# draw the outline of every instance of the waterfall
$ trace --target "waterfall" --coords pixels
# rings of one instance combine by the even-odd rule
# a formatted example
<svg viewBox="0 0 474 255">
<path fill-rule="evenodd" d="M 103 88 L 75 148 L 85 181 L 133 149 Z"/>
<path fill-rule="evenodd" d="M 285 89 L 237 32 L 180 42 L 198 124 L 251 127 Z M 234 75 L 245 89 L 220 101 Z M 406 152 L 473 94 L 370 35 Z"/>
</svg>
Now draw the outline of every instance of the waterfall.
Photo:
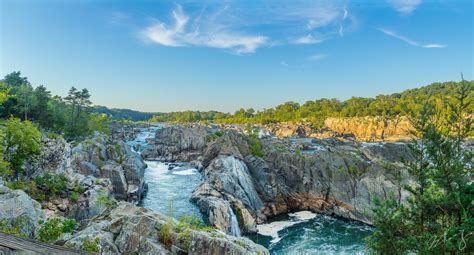
<svg viewBox="0 0 474 255">
<path fill-rule="evenodd" d="M 240 237 L 241 235 L 241 233 L 238 221 L 236 216 L 233 211 L 231 207 L 230 206 L 228 211 L 231 221 L 231 233 L 233 236 Z"/>
</svg>

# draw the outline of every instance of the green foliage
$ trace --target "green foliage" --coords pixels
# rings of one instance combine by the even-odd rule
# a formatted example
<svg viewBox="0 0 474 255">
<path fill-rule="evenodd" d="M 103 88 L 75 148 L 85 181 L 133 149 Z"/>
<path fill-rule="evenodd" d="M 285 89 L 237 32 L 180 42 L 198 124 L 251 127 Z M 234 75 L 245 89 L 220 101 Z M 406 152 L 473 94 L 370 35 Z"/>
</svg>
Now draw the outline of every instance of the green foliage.
<svg viewBox="0 0 474 255">
<path fill-rule="evenodd" d="M 98 253 L 99 253 L 100 249 L 100 239 L 101 238 L 97 237 L 92 241 L 88 239 L 87 239 L 83 241 L 81 246 L 82 250 L 89 252 Z"/>
<path fill-rule="evenodd" d="M 38 188 L 40 189 L 49 196 L 49 195 L 56 196 L 66 192 L 67 190 L 67 186 L 69 181 L 67 177 L 63 174 L 53 174 L 46 172 L 41 175 L 35 178 L 35 182 Z"/>
<path fill-rule="evenodd" d="M 2 143 L 0 150 L 2 151 L 2 162 L 9 162 L 0 164 L 2 165 L 0 174 L 7 175 L 6 177 L 15 178 L 22 172 L 22 167 L 25 160 L 33 156 L 40 154 L 41 148 L 40 139 L 41 141 L 41 133 L 30 121 L 20 121 L 19 119 L 11 117 L 5 123 L 5 127 L 0 129 L 0 140 Z"/>
<path fill-rule="evenodd" d="M 117 201 L 116 202 L 115 198 L 109 198 L 108 192 L 105 190 L 103 190 L 99 196 L 98 195 L 97 202 L 98 204 L 102 204 L 104 205 L 108 208 L 112 208 L 116 205 Z"/>
<path fill-rule="evenodd" d="M 90 129 L 96 131 L 103 133 L 108 134 L 110 133 L 110 129 L 108 125 L 110 122 L 110 120 L 106 114 L 92 113 L 90 116 L 89 123 Z"/>
<path fill-rule="evenodd" d="M 39 222 L 41 226 L 38 233 L 37 239 L 42 242 L 50 243 L 56 241 L 62 234 L 67 233 L 71 233 L 74 231 L 76 223 L 74 219 L 68 219 L 62 220 L 58 218 L 51 218 L 47 220 Z"/>
<path fill-rule="evenodd" d="M 301 156 L 301 151 L 299 148 L 295 150 L 295 155 L 300 156 Z"/>
<path fill-rule="evenodd" d="M 27 236 L 26 234 L 22 233 L 22 228 L 25 226 L 26 222 L 26 218 L 22 217 L 18 217 L 9 221 L 5 219 L 0 219 L 0 232 L 2 232 L 8 234 L 24 237 L 26 238 Z"/>
<path fill-rule="evenodd" d="M 248 109 L 240 109 L 233 114 L 212 111 L 208 112 L 191 111 L 167 113 L 158 114 L 150 120 L 156 122 L 206 122 L 225 123 L 256 124 L 266 124 L 278 122 L 311 122 L 314 127 L 322 127 L 327 117 L 346 117 L 379 116 L 386 118 L 390 118 L 402 115 L 407 117 L 413 112 L 419 111 L 422 107 L 424 101 L 429 97 L 435 103 L 434 105 L 439 111 L 443 109 L 443 100 L 456 94 L 456 90 L 460 87 L 462 82 L 445 82 L 443 83 L 436 83 L 423 87 L 389 95 L 380 95 L 374 98 L 353 97 L 345 101 L 340 101 L 336 99 L 322 99 L 305 102 L 302 106 L 294 102 L 287 102 L 275 107 L 256 112 L 252 108 Z M 467 82 L 469 98 L 473 98 L 474 85 L 474 81 Z"/>
<path fill-rule="evenodd" d="M 74 184 L 73 190 L 70 195 L 69 197 L 73 202 L 77 202 L 78 198 L 79 198 L 80 194 L 84 193 L 84 189 L 80 186 L 79 182 L 76 179 L 76 182 Z"/>
<path fill-rule="evenodd" d="M 433 105 L 437 101 L 427 100 L 420 110 L 413 114 L 412 121 L 414 128 L 413 135 L 417 138 L 412 141 L 410 148 L 416 160 L 408 164 L 410 174 L 416 181 L 418 185 L 405 187 L 411 194 L 406 205 L 400 202 L 400 194 L 395 198 L 391 198 L 382 203 L 377 202 L 374 211 L 374 224 L 376 231 L 368 240 L 368 246 L 377 253 L 382 254 L 392 253 L 399 254 L 411 253 L 430 254 L 466 254 L 474 252 L 474 183 L 469 181 L 469 176 L 473 176 L 473 154 L 471 150 L 463 148 L 462 143 L 468 135 L 472 133 L 472 111 L 471 84 L 466 82 L 458 88 L 458 93 L 449 97 L 443 102 L 445 110 L 441 111 Z"/>
<path fill-rule="evenodd" d="M 255 156 L 260 157 L 264 157 L 265 155 L 264 151 L 263 150 L 263 146 L 260 141 L 258 137 L 258 130 L 247 127 L 248 139 L 250 153 Z"/>
<path fill-rule="evenodd" d="M 162 225 L 159 234 L 159 238 L 160 240 L 165 246 L 170 247 L 174 239 L 174 234 L 173 227 L 174 221 L 173 223 L 173 218 L 169 217 L 168 216 L 166 223 Z"/>
<path fill-rule="evenodd" d="M 7 118 L 11 116 L 25 120 L 31 120 L 38 124 L 43 128 L 60 134 L 64 133 L 66 138 L 71 139 L 77 139 L 89 135 L 94 131 L 107 132 L 109 120 L 107 116 L 101 113 L 91 113 L 91 104 L 89 91 L 86 89 L 79 90 L 72 87 L 66 97 L 52 96 L 50 91 L 45 87 L 41 85 L 34 88 L 30 83 L 26 77 L 22 77 L 20 72 L 14 72 L 7 75 L 0 82 L 0 118 Z"/>
<path fill-rule="evenodd" d="M 121 121 L 123 120 L 132 122 L 141 121 L 146 121 L 153 117 L 153 116 L 158 113 L 154 113 L 140 112 L 128 109 L 110 109 L 106 107 L 102 106 L 95 106 L 91 109 L 93 113 L 104 114 L 108 116 L 110 116 L 111 119 L 115 121 Z"/>
</svg>

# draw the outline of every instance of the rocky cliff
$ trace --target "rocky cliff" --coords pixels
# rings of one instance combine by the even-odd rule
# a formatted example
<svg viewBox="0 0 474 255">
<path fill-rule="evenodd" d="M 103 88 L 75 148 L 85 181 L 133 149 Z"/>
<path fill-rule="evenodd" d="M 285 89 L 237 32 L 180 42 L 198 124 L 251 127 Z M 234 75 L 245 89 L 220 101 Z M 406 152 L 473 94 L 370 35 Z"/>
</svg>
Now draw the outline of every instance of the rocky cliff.
<svg viewBox="0 0 474 255">
<path fill-rule="evenodd" d="M 298 141 L 288 139 L 266 138 L 260 140 L 265 156 L 257 157 L 250 153 L 251 142 L 247 136 L 232 130 L 227 130 L 223 134 L 215 135 L 213 130 L 203 130 L 197 131 L 192 128 L 172 127 L 173 131 L 162 130 L 160 134 L 177 133 L 182 135 L 172 137 L 157 135 L 159 149 L 150 149 L 161 155 L 172 155 L 177 152 L 180 160 L 190 158 L 186 153 L 201 156 L 193 157 L 202 166 L 203 182 L 193 193 L 191 198 L 208 217 L 211 224 L 228 233 L 232 233 L 232 217 L 236 214 L 240 229 L 246 232 L 255 232 L 257 223 L 262 223 L 274 216 L 296 210 L 309 210 L 334 215 L 371 224 L 370 210 L 375 197 L 384 199 L 393 194 L 403 200 L 409 194 L 401 187 L 406 184 L 412 185 L 402 162 L 410 161 L 412 157 L 405 143 L 360 143 L 352 140 L 326 139 L 309 139 Z M 176 150 L 176 144 L 186 144 L 188 149 Z M 203 140 L 208 142 L 194 147 L 189 145 Z M 403 183 L 398 182 L 400 175 Z M 168 142 L 162 139 L 174 139 Z"/>
<path fill-rule="evenodd" d="M 324 127 L 316 129 L 312 127 L 310 123 L 279 123 L 266 126 L 266 130 L 272 135 L 282 138 L 283 137 L 301 137 L 324 138 L 339 137 L 350 138 L 354 138 L 360 141 L 406 141 L 410 139 L 410 131 L 412 127 L 409 121 L 406 117 L 400 117 L 389 119 L 378 117 L 353 117 L 349 118 L 327 118 L 324 123 Z"/>
</svg>

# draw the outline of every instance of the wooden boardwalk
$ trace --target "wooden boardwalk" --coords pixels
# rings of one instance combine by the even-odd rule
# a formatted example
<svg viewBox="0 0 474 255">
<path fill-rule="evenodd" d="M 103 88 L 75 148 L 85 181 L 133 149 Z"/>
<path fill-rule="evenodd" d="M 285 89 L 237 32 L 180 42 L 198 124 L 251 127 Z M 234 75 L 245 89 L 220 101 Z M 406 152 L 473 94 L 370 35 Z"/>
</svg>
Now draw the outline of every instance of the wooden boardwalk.
<svg viewBox="0 0 474 255">
<path fill-rule="evenodd" d="M 0 255 L 19 254 L 56 254 L 75 255 L 80 254 L 84 255 L 89 253 L 84 251 L 69 249 L 61 246 L 42 243 L 37 241 L 24 238 L 0 232 Z"/>
</svg>

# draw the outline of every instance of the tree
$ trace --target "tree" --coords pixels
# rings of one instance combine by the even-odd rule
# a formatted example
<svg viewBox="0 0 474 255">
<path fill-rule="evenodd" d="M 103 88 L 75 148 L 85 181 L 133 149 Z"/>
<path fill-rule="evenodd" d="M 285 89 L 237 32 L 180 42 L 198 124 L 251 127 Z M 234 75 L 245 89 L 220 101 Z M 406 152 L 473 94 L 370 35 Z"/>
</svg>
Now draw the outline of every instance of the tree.
<svg viewBox="0 0 474 255">
<path fill-rule="evenodd" d="M 6 85 L 14 88 L 16 87 L 20 87 L 20 86 L 25 84 L 29 84 L 27 77 L 21 77 L 21 73 L 20 71 L 16 71 L 6 75 L 4 78 L 4 81 Z"/>
<path fill-rule="evenodd" d="M 469 181 L 469 176 L 473 177 L 473 154 L 471 150 L 463 148 L 462 142 L 472 133 L 472 99 L 469 95 L 472 89 L 471 85 L 463 80 L 456 95 L 446 97 L 444 104 L 447 110 L 443 111 L 434 106 L 436 99 L 432 99 L 425 104 L 420 112 L 413 115 L 412 122 L 415 129 L 413 133 L 415 137 L 410 146 L 412 152 L 415 157 L 414 161 L 408 164 L 408 170 L 418 185 L 405 187 L 411 194 L 406 204 L 392 199 L 379 204 L 374 210 L 374 225 L 376 229 L 374 233 L 368 240 L 368 246 L 378 253 L 400 253 L 441 254 L 450 253 L 454 254 L 474 252 L 474 183 Z"/>
<path fill-rule="evenodd" d="M 1 105 L 8 100 L 9 95 L 7 86 L 4 83 L 0 82 L 0 105 Z"/>
<path fill-rule="evenodd" d="M 49 102 L 51 99 L 51 92 L 46 89 L 43 85 L 39 85 L 41 86 L 36 87 L 33 93 L 32 104 L 32 111 L 35 117 L 35 120 L 39 122 L 41 126 L 47 126 L 50 121 L 50 115 L 52 115 L 48 112 Z"/>
<path fill-rule="evenodd" d="M 24 161 L 32 156 L 37 155 L 41 152 L 41 146 L 40 142 L 41 138 L 41 132 L 29 121 L 22 121 L 17 118 L 11 117 L 6 121 L 5 126 L 0 132 L 3 150 L 2 157 L 4 162 L 8 162 L 8 164 L 11 168 L 11 172 L 7 173 L 8 177 L 16 179 L 21 174 Z"/>
<path fill-rule="evenodd" d="M 64 97 L 64 101 L 70 108 L 69 123 L 66 129 L 67 136 L 74 137 L 85 135 L 89 131 L 88 126 L 88 121 L 89 107 L 91 106 L 90 95 L 87 89 L 78 90 L 73 86 L 69 91 L 68 96 Z"/>
<path fill-rule="evenodd" d="M 24 84 L 17 88 L 18 89 L 16 93 L 16 95 L 18 103 L 18 107 L 23 116 L 24 120 L 28 120 L 28 115 L 30 111 L 32 106 L 33 96 L 33 88 L 28 84 Z"/>
</svg>

